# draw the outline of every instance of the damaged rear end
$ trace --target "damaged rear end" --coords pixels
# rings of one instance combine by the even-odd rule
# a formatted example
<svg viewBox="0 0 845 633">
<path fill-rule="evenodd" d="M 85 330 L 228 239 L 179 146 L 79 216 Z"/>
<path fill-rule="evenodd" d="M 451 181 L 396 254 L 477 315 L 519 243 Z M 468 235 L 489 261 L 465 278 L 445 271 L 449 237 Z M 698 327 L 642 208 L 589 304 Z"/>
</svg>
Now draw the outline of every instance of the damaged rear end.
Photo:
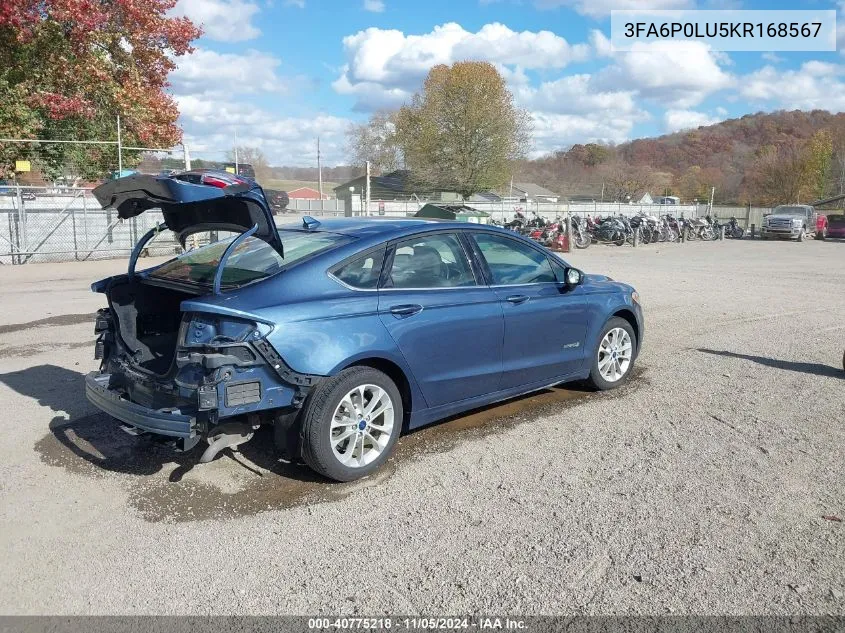
<svg viewBox="0 0 845 633">
<path fill-rule="evenodd" d="M 257 314 L 237 308 L 239 290 L 258 284 L 282 271 L 285 263 L 282 244 L 259 186 L 222 180 L 225 186 L 187 183 L 171 178 L 136 176 L 107 183 L 94 191 L 103 206 L 116 207 L 121 218 L 133 217 L 147 209 L 161 208 L 165 222 L 143 237 L 131 254 L 128 273 L 94 283 L 91 289 L 105 295 L 109 306 L 97 312 L 95 357 L 101 360 L 100 370 L 86 376 L 86 397 L 99 409 L 119 420 L 125 431 L 137 435 L 151 433 L 169 439 L 179 451 L 191 449 L 204 437 L 210 440 L 202 461 L 209 461 L 220 449 L 247 441 L 259 424 L 272 421 L 279 413 L 299 407 L 315 377 L 297 374 L 288 368 L 266 338 L 274 326 Z M 231 231 L 236 236 L 187 253 L 150 270 L 135 273 L 135 264 L 144 245 L 163 229 L 173 230 L 184 244 L 186 238 L 197 231 Z"/>
</svg>

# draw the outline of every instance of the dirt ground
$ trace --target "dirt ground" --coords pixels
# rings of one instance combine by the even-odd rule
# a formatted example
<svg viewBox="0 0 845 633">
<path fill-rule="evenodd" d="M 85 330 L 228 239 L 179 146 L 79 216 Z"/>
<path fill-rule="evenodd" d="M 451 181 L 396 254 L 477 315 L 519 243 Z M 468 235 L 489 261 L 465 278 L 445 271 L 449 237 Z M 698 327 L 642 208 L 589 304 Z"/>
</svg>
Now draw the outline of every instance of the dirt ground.
<svg viewBox="0 0 845 633">
<path fill-rule="evenodd" d="M 635 284 L 645 305 L 646 339 L 634 381 L 619 391 L 600 395 L 565 386 L 460 417 L 402 438 L 395 458 L 375 477 L 353 484 L 331 484 L 275 459 L 268 432 L 208 465 L 196 465 L 198 454 L 178 455 L 144 438 L 130 438 L 84 400 L 82 375 L 94 369 L 92 313 L 102 304 L 88 284 L 126 268 L 122 261 L 0 267 L 0 408 L 2 416 L 0 479 L 0 614 L 338 614 L 420 613 L 577 614 L 845 614 L 845 421 L 845 243 L 727 242 L 591 248 L 568 256 L 576 266 Z"/>
</svg>

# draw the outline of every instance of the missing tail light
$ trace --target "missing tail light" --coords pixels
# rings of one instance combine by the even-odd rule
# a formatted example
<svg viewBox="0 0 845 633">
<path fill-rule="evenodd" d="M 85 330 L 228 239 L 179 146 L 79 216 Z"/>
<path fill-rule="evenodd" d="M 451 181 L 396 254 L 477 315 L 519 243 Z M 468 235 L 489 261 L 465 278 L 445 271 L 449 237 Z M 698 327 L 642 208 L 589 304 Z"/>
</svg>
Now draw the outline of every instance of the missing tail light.
<svg viewBox="0 0 845 633">
<path fill-rule="evenodd" d="M 272 331 L 272 326 L 247 320 L 210 314 L 194 313 L 191 318 L 185 333 L 184 345 L 189 346 L 203 346 L 246 342 L 262 339 Z"/>
</svg>

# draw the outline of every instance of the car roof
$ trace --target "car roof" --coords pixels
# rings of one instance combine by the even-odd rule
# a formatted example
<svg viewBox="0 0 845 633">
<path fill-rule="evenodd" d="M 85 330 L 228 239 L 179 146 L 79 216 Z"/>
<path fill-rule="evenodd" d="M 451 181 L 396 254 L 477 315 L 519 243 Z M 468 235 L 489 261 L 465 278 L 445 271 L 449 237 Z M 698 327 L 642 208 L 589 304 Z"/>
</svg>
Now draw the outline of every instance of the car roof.
<svg viewBox="0 0 845 633">
<path fill-rule="evenodd" d="M 392 217 L 315 217 L 319 224 L 311 230 L 323 231 L 361 237 L 369 237 L 382 236 L 385 240 L 394 234 L 399 234 L 418 228 L 447 226 L 468 227 L 466 222 L 445 222 L 428 219 Z M 283 230 L 300 230 L 304 228 L 302 221 L 283 224 L 277 227 Z"/>
</svg>

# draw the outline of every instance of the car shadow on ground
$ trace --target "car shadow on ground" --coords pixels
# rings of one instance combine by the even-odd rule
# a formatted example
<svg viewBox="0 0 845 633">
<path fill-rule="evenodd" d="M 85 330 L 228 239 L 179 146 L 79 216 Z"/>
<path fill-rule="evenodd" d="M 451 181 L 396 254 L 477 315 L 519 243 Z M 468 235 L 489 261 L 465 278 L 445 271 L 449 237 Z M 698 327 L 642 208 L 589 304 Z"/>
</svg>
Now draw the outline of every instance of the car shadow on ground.
<svg viewBox="0 0 845 633">
<path fill-rule="evenodd" d="M 732 352 L 724 350 L 716 350 L 705 348 L 698 348 L 697 351 L 704 353 L 726 357 L 741 359 L 750 361 L 773 368 L 803 373 L 811 374 L 824 377 L 845 378 L 845 373 L 841 368 L 818 363 L 798 362 L 753 355 Z"/>
<path fill-rule="evenodd" d="M 36 400 L 38 404 L 57 413 L 48 425 L 49 433 L 35 444 L 35 449 L 46 463 L 82 473 L 94 468 L 119 473 L 141 476 L 152 475 L 175 463 L 176 465 L 169 475 L 169 481 L 177 482 L 196 466 L 207 444 L 203 441 L 190 451 L 178 452 L 163 438 L 151 435 L 132 436 L 123 431 L 116 420 L 103 413 L 95 412 L 84 396 L 84 374 L 54 365 L 41 365 L 0 375 L 0 382 L 15 391 Z M 288 463 L 280 460 L 274 448 L 271 427 L 261 427 L 251 441 L 241 446 L 242 458 L 228 448 L 217 458 L 232 458 L 241 466 L 261 475 L 267 471 L 286 478 L 302 481 L 325 481 L 302 464 Z"/>
</svg>

